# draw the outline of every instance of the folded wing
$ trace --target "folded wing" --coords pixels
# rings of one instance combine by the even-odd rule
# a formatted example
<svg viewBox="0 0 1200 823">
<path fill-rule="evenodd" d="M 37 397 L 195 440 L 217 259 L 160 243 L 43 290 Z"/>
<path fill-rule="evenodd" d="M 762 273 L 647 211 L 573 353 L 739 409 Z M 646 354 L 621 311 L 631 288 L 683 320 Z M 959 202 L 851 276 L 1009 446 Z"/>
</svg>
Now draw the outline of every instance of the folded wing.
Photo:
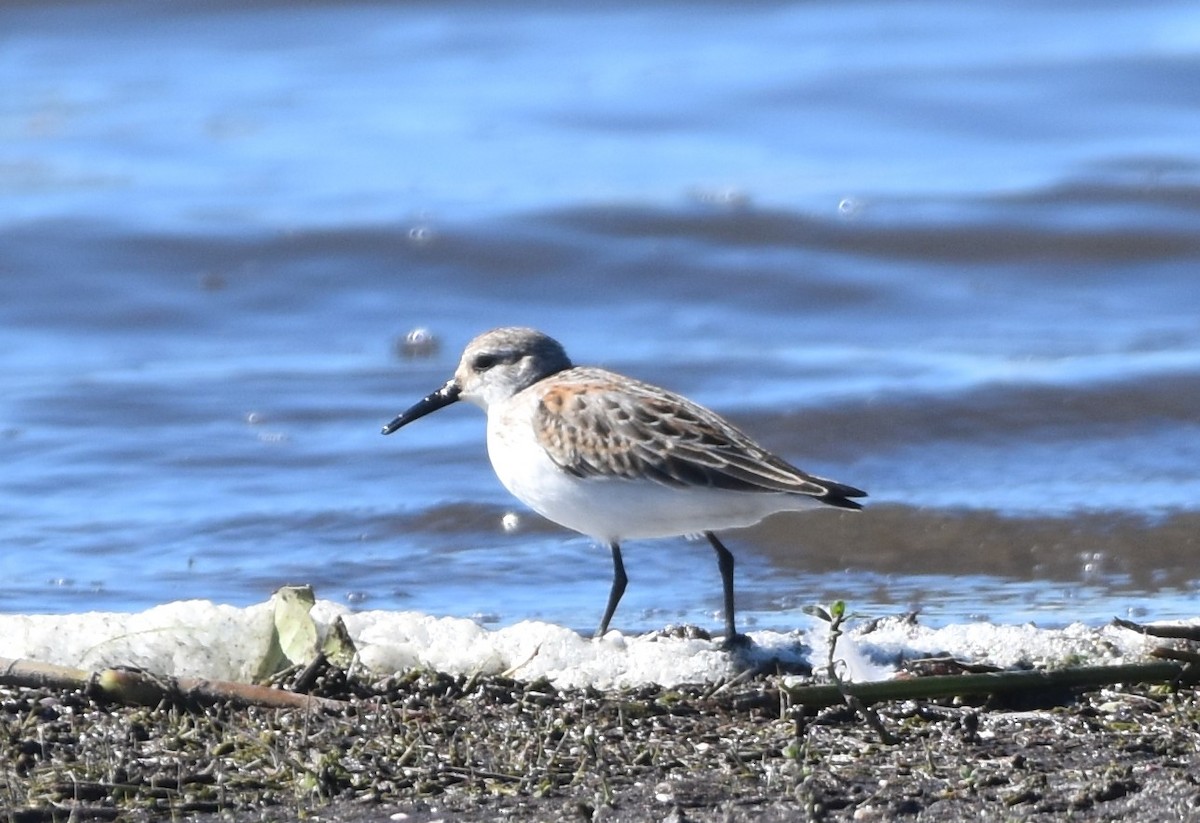
<svg viewBox="0 0 1200 823">
<path fill-rule="evenodd" d="M 811 475 L 768 452 L 717 414 L 681 396 L 598 369 L 577 368 L 555 377 L 565 377 L 544 393 L 537 410 L 535 432 L 552 460 L 566 471 L 581 478 L 648 479 L 670 487 L 705 487 L 752 493 L 779 493 L 807 495 L 833 506 L 857 510 L 861 506 L 849 498 L 866 496 L 860 489 Z"/>
</svg>

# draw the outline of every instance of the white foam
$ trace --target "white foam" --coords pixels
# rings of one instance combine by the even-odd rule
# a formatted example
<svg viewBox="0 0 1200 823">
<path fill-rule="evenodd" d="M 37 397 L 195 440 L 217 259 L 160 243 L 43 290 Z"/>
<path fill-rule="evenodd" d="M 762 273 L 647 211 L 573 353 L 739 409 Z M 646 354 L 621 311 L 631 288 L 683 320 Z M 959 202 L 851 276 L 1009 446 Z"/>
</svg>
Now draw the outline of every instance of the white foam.
<svg viewBox="0 0 1200 823">
<path fill-rule="evenodd" d="M 137 613 L 92 612 L 68 615 L 0 615 L 0 657 L 24 658 L 90 670 L 123 665 L 174 676 L 215 677 L 237 680 L 252 680 L 271 646 L 274 606 L 269 602 L 245 608 L 217 605 L 207 601 L 177 601 Z"/>
<path fill-rule="evenodd" d="M 1000 625 L 989 623 L 956 624 L 934 629 L 897 618 L 880 621 L 872 626 L 863 626 L 851 632 L 863 653 L 876 663 L 894 668 L 902 660 L 947 654 L 966 661 L 992 664 L 1002 668 L 1032 666 L 1055 668 L 1070 665 L 1099 665 L 1135 662 L 1146 657 L 1151 648 L 1162 642 L 1136 632 L 1109 625 L 1094 627 L 1076 623 L 1061 629 L 1042 629 L 1032 624 Z"/>
<path fill-rule="evenodd" d="M 464 619 L 432 617 L 415 613 L 365 612 L 343 618 L 358 647 L 361 662 L 374 672 L 389 672 L 415 667 L 429 668 L 457 674 L 506 673 L 523 680 L 545 678 L 562 687 L 592 686 L 606 688 L 652 683 L 669 686 L 687 682 L 713 682 L 738 673 L 732 658 L 711 641 L 652 636 L 628 637 L 616 630 L 595 641 L 558 625 L 529 621 L 492 631 Z"/>
<path fill-rule="evenodd" d="M 310 613 L 322 634 L 340 616 L 358 648 L 358 665 L 379 676 L 418 667 L 458 674 L 508 674 L 524 681 L 546 678 L 561 687 L 591 686 L 605 688 L 646 684 L 714 683 L 738 674 L 748 661 L 767 664 L 776 659 L 824 668 L 828 655 L 828 625 L 818 620 L 794 632 L 752 632 L 753 650 L 740 658 L 725 652 L 713 641 L 652 635 L 627 636 L 615 631 L 596 641 L 557 625 L 529 621 L 494 630 L 462 618 L 440 618 L 413 612 L 353 612 L 331 601 L 318 601 Z M 254 678 L 272 646 L 273 601 L 240 608 L 199 601 L 173 602 L 139 613 L 90 613 L 71 615 L 0 615 L 0 657 L 33 659 L 90 670 L 128 664 L 165 675 L 247 680 Z M 1028 664 L 1052 666 L 1128 662 L 1143 658 L 1154 643 L 1138 633 L 1109 626 L 1096 628 L 1077 624 L 1058 630 L 976 623 L 930 628 L 896 619 L 850 627 L 837 643 L 835 658 L 843 675 L 857 681 L 886 679 L 903 660 L 939 654 L 1006 667 Z"/>
</svg>

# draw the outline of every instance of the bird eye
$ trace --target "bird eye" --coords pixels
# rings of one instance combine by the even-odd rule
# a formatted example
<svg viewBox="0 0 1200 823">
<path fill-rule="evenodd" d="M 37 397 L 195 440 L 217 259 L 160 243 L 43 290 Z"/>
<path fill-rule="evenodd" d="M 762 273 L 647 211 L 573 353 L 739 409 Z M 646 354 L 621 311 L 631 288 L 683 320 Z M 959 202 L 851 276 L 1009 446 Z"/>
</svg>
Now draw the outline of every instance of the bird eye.
<svg viewBox="0 0 1200 823">
<path fill-rule="evenodd" d="M 479 354 L 474 359 L 472 363 L 473 370 L 480 372 L 490 369 L 498 363 L 498 357 L 493 354 Z"/>
</svg>

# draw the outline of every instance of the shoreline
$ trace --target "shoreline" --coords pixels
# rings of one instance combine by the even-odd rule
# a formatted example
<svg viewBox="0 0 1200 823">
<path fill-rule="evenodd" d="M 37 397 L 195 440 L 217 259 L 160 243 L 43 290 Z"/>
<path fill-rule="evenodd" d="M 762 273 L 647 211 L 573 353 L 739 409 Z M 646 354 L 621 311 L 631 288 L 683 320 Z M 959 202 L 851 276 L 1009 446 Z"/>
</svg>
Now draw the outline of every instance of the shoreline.
<svg viewBox="0 0 1200 823">
<path fill-rule="evenodd" d="M 342 712 L 218 705 L 198 710 L 165 704 L 149 709 L 102 703 L 80 690 L 0 688 L 0 720 L 6 788 L 0 814 L 14 821 L 193 818 L 202 820 L 483 821 L 507 816 L 530 820 L 882 820 L 913 814 L 924 820 L 1033 818 L 1091 820 L 1184 817 L 1200 808 L 1200 788 L 1192 777 L 1200 745 L 1200 704 L 1194 691 L 1142 686 L 1037 693 L 1020 705 L 995 700 L 902 701 L 877 706 L 881 723 L 898 741 L 888 745 L 859 715 L 843 706 L 807 713 L 790 704 L 782 675 L 769 674 L 713 685 L 623 689 L 557 688 L 545 680 L 524 682 L 501 676 L 468 676 L 415 671 L 367 683 L 329 668 L 314 685 L 313 694 L 352 701 Z"/>
</svg>

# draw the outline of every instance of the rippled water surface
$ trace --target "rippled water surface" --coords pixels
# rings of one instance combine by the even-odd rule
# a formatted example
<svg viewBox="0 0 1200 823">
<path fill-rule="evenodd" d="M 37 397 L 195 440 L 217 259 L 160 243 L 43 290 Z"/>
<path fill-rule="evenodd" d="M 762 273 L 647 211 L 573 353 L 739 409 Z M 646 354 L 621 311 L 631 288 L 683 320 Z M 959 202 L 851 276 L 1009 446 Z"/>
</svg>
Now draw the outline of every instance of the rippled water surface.
<svg viewBox="0 0 1200 823">
<path fill-rule="evenodd" d="M 573 357 L 667 385 L 721 411 L 789 460 L 871 492 L 866 513 L 777 517 L 726 539 L 737 556 L 741 606 L 746 624 L 788 629 L 806 604 L 842 596 L 866 614 L 921 610 L 931 622 L 983 619 L 1047 623 L 1198 614 L 1200 474 L 1200 10 L 1190 3 L 973 6 L 860 2 L 732 8 L 657 3 L 590 11 L 515 4 L 6 4 L 0 23 L 0 610 L 26 612 L 132 609 L 191 596 L 247 605 L 294 581 L 356 606 L 466 615 L 504 624 L 536 616 L 587 630 L 597 622 L 611 573 L 607 552 L 528 513 L 498 485 L 486 460 L 482 414 L 455 406 L 385 439 L 379 425 L 448 378 L 463 343 L 492 325 L 534 324 L 561 339 Z M 614 625 L 634 630 L 682 621 L 719 626 L 720 580 L 706 542 L 630 542 L 625 554 L 631 585 Z M 400 343 L 413 328 L 429 329 L 441 347 L 414 357 Z"/>
</svg>

